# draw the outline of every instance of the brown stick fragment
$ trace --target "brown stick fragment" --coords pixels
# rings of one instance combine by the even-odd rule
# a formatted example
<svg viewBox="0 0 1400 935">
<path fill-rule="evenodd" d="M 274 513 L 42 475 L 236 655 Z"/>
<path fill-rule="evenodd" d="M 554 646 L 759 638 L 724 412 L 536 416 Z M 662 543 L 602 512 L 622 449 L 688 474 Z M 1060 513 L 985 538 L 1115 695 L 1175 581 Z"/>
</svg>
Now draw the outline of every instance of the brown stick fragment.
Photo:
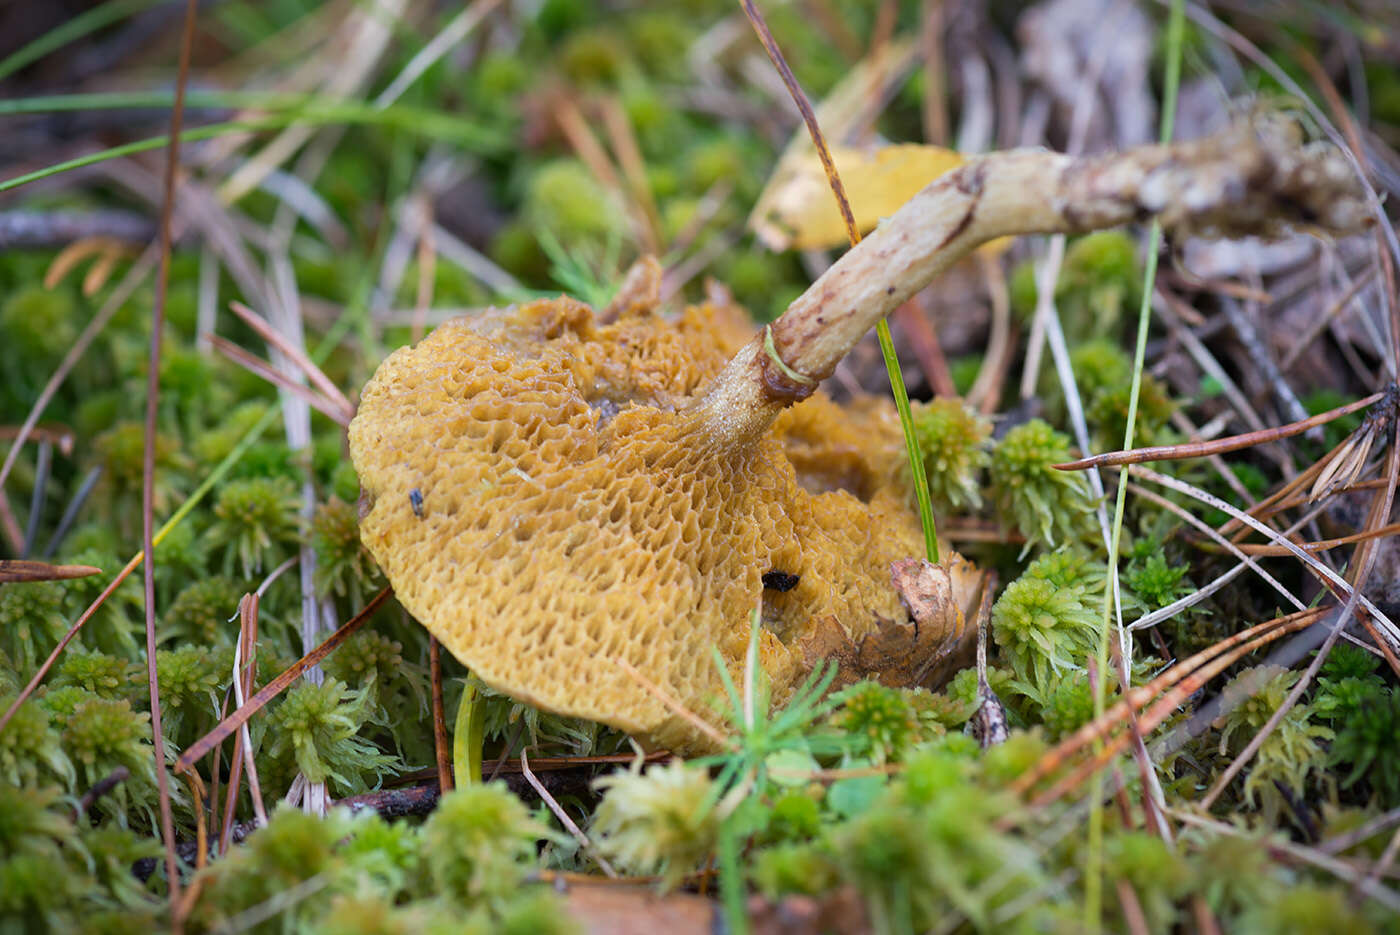
<svg viewBox="0 0 1400 935">
<path fill-rule="evenodd" d="M 935 180 L 837 262 L 785 311 L 781 318 L 735 356 L 694 409 L 707 430 L 716 437 L 740 439 L 761 436 L 782 409 L 808 395 L 818 381 L 825 378 L 868 329 L 975 247 L 996 237 L 1028 233 L 1080 233 L 1158 216 L 1168 230 L 1236 235 L 1281 233 L 1290 222 L 1341 232 L 1362 229 L 1369 221 L 1360 187 L 1347 162 L 1333 149 L 1302 146 L 1293 127 L 1278 119 L 1259 118 L 1217 136 L 1191 143 L 1142 147 L 1115 154 L 1076 158 L 1040 150 L 1016 150 L 979 157 Z"/>
<path fill-rule="evenodd" d="M 1203 442 L 1147 447 L 1129 450 L 1103 453 L 1052 466 L 1063 471 L 1083 470 L 1094 467 L 1122 465 L 1165 460 L 1178 460 L 1216 455 L 1236 451 L 1300 434 L 1338 418 L 1368 407 L 1384 398 L 1386 392 L 1378 392 L 1359 400 L 1314 416 L 1281 426 Z"/>
<path fill-rule="evenodd" d="M 34 582 L 75 579 L 102 573 L 102 569 L 85 565 L 56 565 L 40 561 L 11 559 L 0 559 L 0 583 Z"/>
<path fill-rule="evenodd" d="M 444 793 L 452 791 L 455 787 L 452 765 L 452 745 L 447 732 L 443 693 L 440 645 L 436 637 L 429 636 L 429 653 L 434 745 L 437 775 L 439 787 Z M 478 777 L 471 777 L 466 781 L 475 782 Z"/>
<path fill-rule="evenodd" d="M 266 685 L 237 710 L 232 713 L 211 731 L 184 751 L 175 765 L 176 773 L 186 771 L 239 728 L 254 714 L 294 682 L 307 668 L 320 662 L 366 622 L 393 593 L 387 586 L 371 599 L 362 611 L 342 626 L 318 646 Z"/>
</svg>

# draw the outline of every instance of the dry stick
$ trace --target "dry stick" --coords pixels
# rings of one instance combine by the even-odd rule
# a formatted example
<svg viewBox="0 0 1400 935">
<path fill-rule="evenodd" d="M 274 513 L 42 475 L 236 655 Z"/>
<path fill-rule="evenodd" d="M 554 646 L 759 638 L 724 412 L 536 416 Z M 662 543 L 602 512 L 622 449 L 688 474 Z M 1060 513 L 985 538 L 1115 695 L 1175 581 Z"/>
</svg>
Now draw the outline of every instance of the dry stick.
<svg viewBox="0 0 1400 935">
<path fill-rule="evenodd" d="M 947 362 L 936 332 L 927 318 L 919 295 L 894 310 L 894 317 L 902 327 L 921 370 L 930 389 L 934 395 L 951 397 L 957 394 Z"/>
<path fill-rule="evenodd" d="M 1376 882 L 1357 876 L 1352 867 L 1344 861 L 1326 855 L 1313 848 L 1304 847 L 1276 837 L 1271 839 L 1267 846 L 1270 851 L 1288 856 L 1328 871 L 1344 881 L 1350 879 L 1369 897 L 1393 912 L 1400 912 L 1400 895 Z M 1174 809 L 1172 814 L 1184 823 L 1206 828 L 1219 834 L 1240 837 L 1244 833 L 1234 825 L 1216 821 L 1185 810 Z"/>
<path fill-rule="evenodd" d="M 1311 417 L 1285 425 L 1209 441 L 1162 446 L 1153 446 L 1128 450 L 1103 453 L 1052 466 L 1057 469 L 1067 471 L 1103 466 L 1131 464 L 1165 460 L 1178 460 L 1216 455 L 1236 451 L 1300 434 L 1338 418 L 1368 407 L 1385 398 L 1386 392 L 1377 392 L 1362 399 Z"/>
<path fill-rule="evenodd" d="M 1288 371 L 1313 342 L 1356 298 L 1375 276 L 1375 268 L 1368 268 L 1364 273 L 1356 278 L 1344 294 L 1333 303 L 1323 315 L 1318 317 L 1308 328 L 1301 338 L 1294 342 L 1279 365 L 1281 370 Z"/>
<path fill-rule="evenodd" d="M 74 430 L 64 425 L 54 425 L 50 426 L 34 426 L 31 431 L 27 433 L 27 439 L 35 442 L 52 444 L 57 446 L 64 457 L 71 457 L 74 449 L 75 439 Z M 12 426 L 0 426 L 0 441 L 16 439 L 19 435 L 19 428 Z"/>
<path fill-rule="evenodd" d="M 240 708 L 255 683 L 256 673 L 256 653 L 259 622 L 260 592 L 245 595 L 240 602 L 240 644 L 236 650 L 233 670 L 235 702 Z M 259 826 L 267 825 L 267 816 L 263 800 L 250 733 L 245 722 L 241 727 L 235 742 L 235 755 L 240 757 L 243 769 L 247 774 L 249 794 L 256 821 Z M 233 797 L 225 819 L 231 823 L 238 789 L 234 786 L 229 790 Z M 248 660 L 246 668 L 241 664 L 245 645 Z"/>
<path fill-rule="evenodd" d="M 1341 537 L 1325 540 L 1297 543 L 1299 547 L 1311 552 L 1327 551 L 1343 545 L 1400 534 L 1400 523 L 1393 523 L 1375 530 L 1364 531 Z M 1262 544 L 1241 544 L 1239 547 L 1241 551 L 1257 556 L 1280 556 L 1288 554 L 1288 550 L 1278 546 Z"/>
<path fill-rule="evenodd" d="M 436 637 L 429 635 L 429 653 L 434 745 L 438 785 L 443 795 L 455 788 L 452 766 L 452 745 L 447 732 L 443 693 L 440 645 Z M 476 783 L 480 777 L 469 777 L 466 781 Z"/>
<path fill-rule="evenodd" d="M 253 715 L 297 679 L 305 669 L 320 662 L 366 622 L 392 594 L 392 589 L 387 587 L 374 596 L 361 612 L 343 625 L 317 647 L 271 681 L 212 730 L 184 751 L 175 765 L 176 772 L 185 772 L 239 728 Z"/>
<path fill-rule="evenodd" d="M 1333 152 L 1299 147 L 1286 126 L 1264 119 L 1195 143 L 1142 147 L 1112 155 L 1074 158 L 1038 150 L 995 153 L 974 160 L 932 182 L 878 229 L 841 258 L 758 337 L 736 354 L 695 408 L 700 428 L 718 442 L 760 438 L 783 408 L 808 396 L 868 329 L 973 248 L 994 237 L 1035 232 L 1079 232 L 1126 223 L 1159 213 L 1166 228 L 1201 229 L 1229 234 L 1277 232 L 1284 222 L 1314 214 L 1324 228 L 1349 231 L 1367 222 L 1351 173 Z"/>
<path fill-rule="evenodd" d="M 168 891 L 172 907 L 178 905 L 180 885 L 169 783 L 166 765 L 158 680 L 155 619 L 154 490 L 156 427 L 160 381 L 160 363 L 172 241 L 172 226 L 184 102 L 198 5 L 197 0 L 187 0 L 182 33 L 164 176 L 159 232 L 160 261 L 156 279 L 147 375 L 142 481 L 142 549 L 148 559 L 143 566 L 148 688 L 162 837 L 164 841 Z"/>
<path fill-rule="evenodd" d="M 1321 583 L 1340 600 L 1354 596 L 1377 623 L 1382 625 L 1389 639 L 1384 642 L 1400 644 L 1400 629 L 1358 588 L 1354 587 L 1334 571 L 1321 563 L 1315 558 L 1270 528 L 1241 512 L 1226 502 L 1194 486 L 1146 468 L 1140 468 L 1137 474 L 1144 479 L 1177 491 L 1243 520 L 1258 532 L 1284 547 L 1320 579 Z M 1372 543 L 1363 543 L 1363 549 Z"/>
<path fill-rule="evenodd" d="M 648 253 L 658 255 L 661 250 L 661 224 L 660 215 L 647 177 L 646 164 L 631 124 L 617 96 L 608 94 L 601 102 L 602 114 L 612 147 L 631 193 L 631 197 L 643 219 L 643 245 Z"/>
<path fill-rule="evenodd" d="M 949 124 L 946 100 L 945 58 L 943 54 L 944 10 L 944 0 L 925 0 L 922 6 L 922 14 L 919 38 L 923 57 L 925 82 L 922 112 L 924 134 L 927 142 L 939 146 L 946 145 L 949 134 Z"/>
<path fill-rule="evenodd" d="M 1340 125 L 1351 154 L 1362 171 L 1367 172 L 1371 169 L 1356 123 L 1330 78 L 1312 53 L 1296 43 L 1292 44 L 1302 65 L 1317 86 L 1334 117 Z M 1377 245 L 1380 262 L 1388 287 L 1384 296 L 1389 316 L 1392 360 L 1388 361 L 1393 374 L 1400 363 L 1400 309 L 1395 298 L 1395 258 L 1387 252 L 1383 233 L 1377 231 Z"/>
<path fill-rule="evenodd" d="M 1144 615 L 1129 625 L 1129 629 L 1135 630 L 1152 626 L 1193 605 L 1218 590 L 1246 569 L 1251 569 L 1300 610 L 1306 609 L 1302 602 L 1240 547 L 1226 539 L 1189 511 L 1164 497 L 1135 483 L 1129 482 L 1129 491 L 1174 514 L 1220 544 L 1239 559 L 1240 563 L 1191 595 Z"/>
</svg>

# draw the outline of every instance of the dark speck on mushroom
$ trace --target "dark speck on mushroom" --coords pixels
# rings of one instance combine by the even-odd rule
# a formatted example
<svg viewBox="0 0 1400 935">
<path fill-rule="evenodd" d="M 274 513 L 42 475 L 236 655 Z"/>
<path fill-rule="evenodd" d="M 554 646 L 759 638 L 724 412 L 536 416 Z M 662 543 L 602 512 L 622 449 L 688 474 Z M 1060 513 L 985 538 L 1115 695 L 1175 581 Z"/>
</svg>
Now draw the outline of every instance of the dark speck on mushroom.
<svg viewBox="0 0 1400 935">
<path fill-rule="evenodd" d="M 410 489 L 409 498 L 415 516 L 421 519 L 424 515 L 423 506 L 423 499 L 421 491 L 417 487 Z"/>
<path fill-rule="evenodd" d="M 764 589 L 786 592 L 796 587 L 800 580 L 800 575 L 774 570 L 763 574 L 761 578 Z"/>
</svg>

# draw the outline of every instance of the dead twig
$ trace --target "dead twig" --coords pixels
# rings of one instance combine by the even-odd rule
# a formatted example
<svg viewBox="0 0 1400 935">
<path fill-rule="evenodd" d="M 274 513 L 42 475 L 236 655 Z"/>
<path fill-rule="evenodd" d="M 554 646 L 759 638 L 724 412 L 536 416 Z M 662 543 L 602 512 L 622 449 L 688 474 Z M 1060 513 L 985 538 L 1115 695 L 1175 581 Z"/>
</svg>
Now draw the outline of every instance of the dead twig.
<svg viewBox="0 0 1400 935">
<path fill-rule="evenodd" d="M 1067 471 L 1112 465 L 1137 464 L 1153 461 L 1187 459 L 1233 452 L 1304 433 L 1312 428 L 1368 407 L 1386 398 L 1387 392 L 1378 392 L 1348 404 L 1308 418 L 1285 425 L 1208 441 L 1165 446 L 1153 446 L 1123 451 L 1108 452 L 1054 465 L 1056 469 Z"/>
</svg>

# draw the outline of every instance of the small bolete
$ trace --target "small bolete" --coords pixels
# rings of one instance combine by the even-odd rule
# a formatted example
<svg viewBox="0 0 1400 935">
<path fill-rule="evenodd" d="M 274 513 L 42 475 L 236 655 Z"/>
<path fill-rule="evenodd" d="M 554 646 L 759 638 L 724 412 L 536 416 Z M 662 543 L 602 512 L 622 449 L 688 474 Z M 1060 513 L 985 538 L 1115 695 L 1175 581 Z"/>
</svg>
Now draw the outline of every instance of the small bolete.
<svg viewBox="0 0 1400 935">
<path fill-rule="evenodd" d="M 842 636 L 850 648 L 910 618 L 890 580 L 891 563 L 923 554 L 923 543 L 902 467 L 905 457 L 893 407 L 875 400 L 839 406 L 815 388 L 868 328 L 961 256 L 989 239 L 1018 233 L 1091 230 L 1157 215 L 1174 227 L 1269 234 L 1291 221 L 1339 231 L 1357 228 L 1366 218 L 1357 183 L 1336 151 L 1301 146 L 1287 126 L 1263 120 L 1207 141 L 1080 159 L 1039 151 L 1017 151 L 978 158 L 935 181 L 837 263 L 756 339 L 740 310 L 719 301 L 687 310 L 673 321 L 657 314 L 651 288 L 635 288 L 604 315 L 564 297 L 448 322 L 418 344 L 392 353 L 364 389 L 349 444 L 363 490 L 361 535 L 406 608 L 485 683 L 540 708 L 612 724 L 656 745 L 687 752 L 705 747 L 704 735 L 617 664 L 622 659 L 695 714 L 714 720 L 708 700 L 721 694 L 711 647 L 737 670 L 755 608 L 763 615 L 761 661 L 780 700 Z M 941 569 L 950 585 L 930 651 L 945 656 L 964 647 L 978 583 L 962 560 L 950 555 Z"/>
</svg>

